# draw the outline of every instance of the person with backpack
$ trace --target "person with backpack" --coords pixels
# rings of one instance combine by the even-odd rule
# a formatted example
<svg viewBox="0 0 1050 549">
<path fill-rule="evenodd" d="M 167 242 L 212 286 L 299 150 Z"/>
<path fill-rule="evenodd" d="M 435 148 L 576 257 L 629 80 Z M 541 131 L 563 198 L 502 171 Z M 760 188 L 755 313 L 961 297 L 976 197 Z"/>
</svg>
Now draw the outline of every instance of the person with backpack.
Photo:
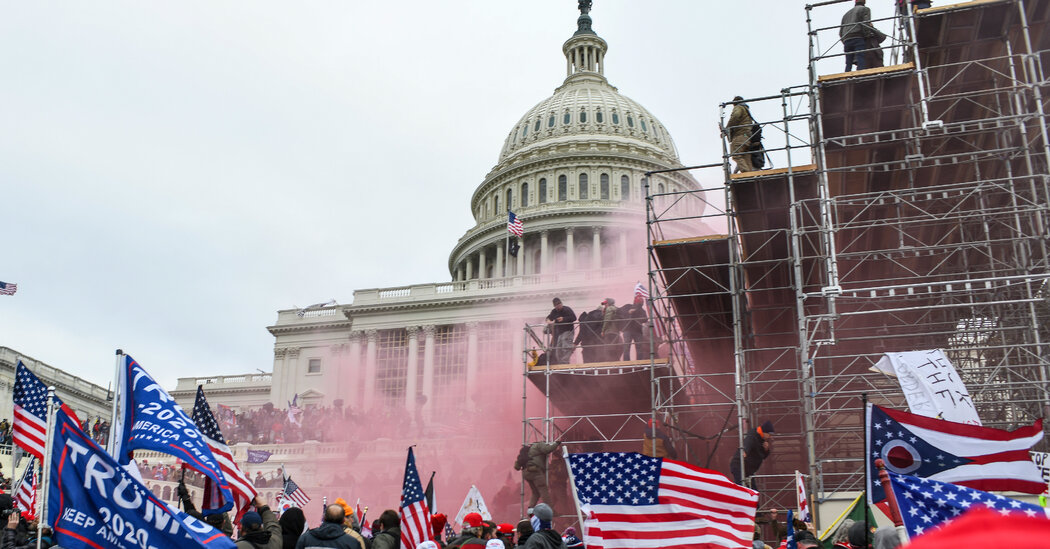
<svg viewBox="0 0 1050 549">
<path fill-rule="evenodd" d="M 726 128 L 730 142 L 730 154 L 736 166 L 734 173 L 757 171 L 753 163 L 752 145 L 755 122 L 751 115 L 748 107 L 743 101 L 743 97 L 738 95 L 732 99 L 735 104 L 728 120 Z"/>
<path fill-rule="evenodd" d="M 582 362 L 587 363 L 596 362 L 600 361 L 602 312 L 599 307 L 594 310 L 582 313 L 579 317 L 579 331 L 577 337 L 574 342 L 574 345 L 579 345 L 582 350 Z"/>
<path fill-rule="evenodd" d="M 559 441 L 553 442 L 537 442 L 523 446 L 515 463 L 514 469 L 523 471 L 523 476 L 531 490 L 531 498 L 528 507 L 534 507 L 538 501 L 550 502 L 550 495 L 548 489 L 546 476 L 547 468 L 547 456 L 561 446 Z"/>
<path fill-rule="evenodd" d="M 613 298 L 607 298 L 601 302 L 603 309 L 603 319 L 601 331 L 601 335 L 603 343 L 603 361 L 619 361 L 622 354 L 622 341 L 620 335 L 622 322 L 618 315 L 618 309 Z"/>
</svg>

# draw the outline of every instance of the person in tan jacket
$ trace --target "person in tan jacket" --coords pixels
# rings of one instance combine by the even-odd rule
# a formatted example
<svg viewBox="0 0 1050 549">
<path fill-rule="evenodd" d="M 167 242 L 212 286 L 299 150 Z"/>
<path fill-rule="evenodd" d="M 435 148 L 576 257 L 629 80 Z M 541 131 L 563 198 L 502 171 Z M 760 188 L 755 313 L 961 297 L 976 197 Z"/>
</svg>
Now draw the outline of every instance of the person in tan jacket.
<svg viewBox="0 0 1050 549">
<path fill-rule="evenodd" d="M 726 126 L 730 142 L 730 154 L 736 166 L 734 173 L 755 171 L 751 158 L 751 148 L 752 128 L 754 121 L 746 104 L 742 102 L 744 97 L 736 96 L 732 101 L 737 102 L 734 106 Z"/>
</svg>

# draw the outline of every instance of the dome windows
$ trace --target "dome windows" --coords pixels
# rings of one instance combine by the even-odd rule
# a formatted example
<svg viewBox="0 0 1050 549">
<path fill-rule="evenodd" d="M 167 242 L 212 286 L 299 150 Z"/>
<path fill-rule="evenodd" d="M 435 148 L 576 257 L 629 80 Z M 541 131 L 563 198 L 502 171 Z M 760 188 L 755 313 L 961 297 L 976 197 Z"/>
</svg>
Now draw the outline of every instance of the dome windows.
<svg viewBox="0 0 1050 549">
<path fill-rule="evenodd" d="M 630 181 L 628 175 L 623 175 L 621 178 L 621 187 L 620 192 L 621 196 L 621 200 L 626 201 L 630 201 Z"/>
<path fill-rule="evenodd" d="M 521 207 L 524 208 L 528 206 L 529 197 L 528 190 L 528 183 L 526 182 L 521 184 L 520 198 L 519 202 Z"/>
<path fill-rule="evenodd" d="M 609 175 L 604 173 L 600 175 L 600 198 L 603 200 L 610 200 L 610 190 Z"/>
<path fill-rule="evenodd" d="M 541 123 L 540 117 L 539 119 L 538 117 L 535 123 L 534 132 L 538 132 L 540 131 Z"/>
<path fill-rule="evenodd" d="M 632 116 L 631 115 L 627 115 L 627 121 L 628 127 L 633 128 L 634 128 L 634 121 Z"/>
<path fill-rule="evenodd" d="M 579 120 L 581 124 L 586 123 L 587 121 L 587 114 L 586 110 L 581 110 L 579 114 Z"/>
<path fill-rule="evenodd" d="M 513 206 L 513 190 L 511 189 L 507 189 L 506 194 L 506 206 L 508 210 L 512 208 Z"/>
<path fill-rule="evenodd" d="M 602 110 L 598 109 L 595 114 L 596 122 L 600 124 L 603 123 L 603 115 Z"/>
<path fill-rule="evenodd" d="M 588 199 L 588 189 L 589 191 L 588 177 L 586 173 L 581 173 L 579 176 L 578 195 L 578 199 L 583 200 Z"/>
<path fill-rule="evenodd" d="M 523 126 L 522 133 L 522 138 L 524 138 L 527 136 L 528 130 L 528 125 L 527 123 Z"/>
<path fill-rule="evenodd" d="M 558 179 L 558 201 L 567 201 L 567 177 L 564 175 L 560 175 Z"/>
<path fill-rule="evenodd" d="M 563 124 L 570 124 L 571 120 L 571 113 L 569 112 L 565 112 L 563 118 Z"/>
<path fill-rule="evenodd" d="M 554 127 L 555 123 L 555 115 L 551 114 L 548 121 L 548 128 L 550 128 Z"/>
<path fill-rule="evenodd" d="M 542 204 L 547 202 L 547 180 L 544 178 L 540 178 L 538 186 L 538 203 Z"/>
<path fill-rule="evenodd" d="M 640 120 L 641 127 L 643 132 L 647 132 L 647 126 L 645 120 L 640 118 L 639 120 Z"/>
<path fill-rule="evenodd" d="M 614 111 L 611 116 L 612 122 L 615 126 L 620 124 L 618 113 Z"/>
</svg>

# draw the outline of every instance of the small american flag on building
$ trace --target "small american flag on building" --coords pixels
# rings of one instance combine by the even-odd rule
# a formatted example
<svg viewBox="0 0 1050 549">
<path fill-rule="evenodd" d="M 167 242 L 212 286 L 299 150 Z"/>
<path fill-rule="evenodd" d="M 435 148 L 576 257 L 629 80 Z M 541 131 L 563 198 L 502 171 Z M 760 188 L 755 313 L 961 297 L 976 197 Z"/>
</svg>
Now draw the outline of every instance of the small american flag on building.
<svg viewBox="0 0 1050 549">
<path fill-rule="evenodd" d="M 508 210 L 508 226 L 507 226 L 509 233 L 518 237 L 522 237 L 524 229 L 523 228 L 523 224 L 520 218 L 519 218 L 512 212 Z"/>
<path fill-rule="evenodd" d="M 646 287 L 639 281 L 634 288 L 634 293 L 635 297 L 641 297 L 644 299 L 649 299 L 649 293 Z"/>
<path fill-rule="evenodd" d="M 11 283 L 0 282 L 0 295 L 14 295 L 17 290 L 17 284 Z"/>
<path fill-rule="evenodd" d="M 289 477 L 284 477 L 284 488 L 282 492 L 277 495 L 277 503 L 282 506 L 303 508 L 309 503 L 310 499 L 300 487 Z"/>
<path fill-rule="evenodd" d="M 575 488 L 585 517 L 585 543 L 588 548 L 603 549 L 692 548 L 725 547 L 742 549 L 751 547 L 758 493 L 735 484 L 720 473 L 664 458 L 649 457 L 636 453 L 585 453 L 568 455 Z"/>
<path fill-rule="evenodd" d="M 14 501 L 17 507 L 22 511 L 22 515 L 28 520 L 35 519 L 37 503 L 37 490 L 36 459 L 32 458 L 29 462 L 21 481 L 14 496 Z"/>
<path fill-rule="evenodd" d="M 413 548 L 425 541 L 434 541 L 431 521 L 431 513 L 427 505 L 422 484 L 419 477 L 412 448 L 408 450 L 401 502 L 401 546 Z"/>
<path fill-rule="evenodd" d="M 202 386 L 199 385 L 191 418 L 203 435 L 207 444 L 219 465 L 223 476 L 229 485 L 234 498 L 233 509 L 238 516 L 247 508 L 257 494 L 255 487 L 236 463 L 205 398 Z M 220 501 L 220 493 L 210 478 L 206 477 L 202 505 L 202 509 L 213 509 L 223 507 L 225 502 Z"/>
</svg>

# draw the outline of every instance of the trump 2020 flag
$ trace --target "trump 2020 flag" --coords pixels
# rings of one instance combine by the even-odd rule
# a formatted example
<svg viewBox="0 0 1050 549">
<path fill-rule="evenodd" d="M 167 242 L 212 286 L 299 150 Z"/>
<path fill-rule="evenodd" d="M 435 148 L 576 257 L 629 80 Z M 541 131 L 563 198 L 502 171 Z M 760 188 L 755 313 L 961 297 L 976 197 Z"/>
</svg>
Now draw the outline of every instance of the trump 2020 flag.
<svg viewBox="0 0 1050 549">
<path fill-rule="evenodd" d="M 220 531 L 197 519 L 171 508 L 157 498 L 90 438 L 67 414 L 60 409 L 56 414 L 50 465 L 50 481 L 47 516 L 58 545 L 66 549 L 137 548 L 176 549 L 200 548 L 205 549 L 233 549 L 237 545 Z"/>
<path fill-rule="evenodd" d="M 131 462 L 130 452 L 137 449 L 151 450 L 169 454 L 183 461 L 185 466 L 204 474 L 213 482 L 221 497 L 215 499 L 222 502 L 222 507 L 201 510 L 204 515 L 227 511 L 233 507 L 234 497 L 220 464 L 208 444 L 204 435 L 192 420 L 174 400 L 132 357 L 124 355 L 124 365 L 117 394 L 122 400 L 122 431 L 117 436 L 113 455 L 122 466 Z"/>
<path fill-rule="evenodd" d="M 1046 509 L 1036 505 L 970 488 L 907 475 L 889 474 L 891 483 L 905 527 L 912 538 L 942 526 L 956 517 L 971 509 L 982 507 L 995 511 L 1002 516 L 1014 513 L 1030 517 L 1047 517 Z"/>
<path fill-rule="evenodd" d="M 572 478 L 586 523 L 585 544 L 588 548 L 602 549 L 695 548 L 720 547 L 741 548 L 750 547 L 753 536 L 758 493 L 745 487 L 737 485 L 720 473 L 681 462 L 634 453 L 582 453 L 569 455 Z"/>
<path fill-rule="evenodd" d="M 870 503 L 879 503 L 885 499 L 885 494 L 876 474 L 875 460 L 881 458 L 888 472 L 947 482 L 985 491 L 1014 491 L 1038 495 L 1047 487 L 1029 453 L 1030 448 L 1043 438 L 1042 421 L 1010 431 L 947 421 L 868 404 L 866 450 L 871 472 L 868 491 Z"/>
</svg>

